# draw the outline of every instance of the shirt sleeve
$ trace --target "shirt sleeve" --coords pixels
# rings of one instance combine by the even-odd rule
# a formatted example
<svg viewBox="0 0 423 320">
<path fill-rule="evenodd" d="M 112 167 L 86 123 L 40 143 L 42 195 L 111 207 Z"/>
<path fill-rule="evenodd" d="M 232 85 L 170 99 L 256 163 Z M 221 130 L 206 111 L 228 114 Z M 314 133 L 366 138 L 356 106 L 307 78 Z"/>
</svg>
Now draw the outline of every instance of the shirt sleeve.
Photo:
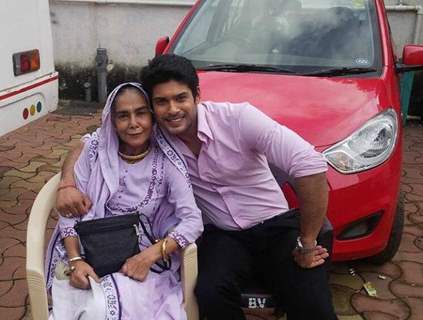
<svg viewBox="0 0 423 320">
<path fill-rule="evenodd" d="M 327 171 L 327 164 L 325 159 L 321 153 L 316 151 L 313 146 L 296 133 L 288 128 L 278 123 L 248 103 L 244 108 L 238 108 L 240 113 L 238 118 L 239 120 L 238 126 L 240 137 L 247 146 L 256 151 L 265 155 L 269 163 L 273 164 L 292 178 L 296 178 L 321 173 Z"/>
<path fill-rule="evenodd" d="M 179 221 L 179 222 L 168 235 L 168 236 L 176 241 L 181 248 L 185 247 L 189 244 L 194 242 L 201 234 L 203 230 L 203 223 L 201 213 L 195 202 L 195 201 L 191 185 L 179 170 L 172 164 L 168 161 L 166 161 L 166 175 L 168 183 L 168 202 L 174 206 L 175 214 Z"/>
</svg>

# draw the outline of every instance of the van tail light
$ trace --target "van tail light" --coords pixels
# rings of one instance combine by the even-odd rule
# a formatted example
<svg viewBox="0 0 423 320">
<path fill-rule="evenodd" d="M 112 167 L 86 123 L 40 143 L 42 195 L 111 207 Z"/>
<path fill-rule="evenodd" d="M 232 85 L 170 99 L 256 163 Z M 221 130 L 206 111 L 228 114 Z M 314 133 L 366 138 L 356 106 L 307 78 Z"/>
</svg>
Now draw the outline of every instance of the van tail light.
<svg viewBox="0 0 423 320">
<path fill-rule="evenodd" d="M 21 52 L 13 54 L 13 59 L 14 75 L 16 76 L 27 73 L 32 72 L 33 72 L 40 69 L 40 64 L 39 49 L 29 51 Z"/>
</svg>

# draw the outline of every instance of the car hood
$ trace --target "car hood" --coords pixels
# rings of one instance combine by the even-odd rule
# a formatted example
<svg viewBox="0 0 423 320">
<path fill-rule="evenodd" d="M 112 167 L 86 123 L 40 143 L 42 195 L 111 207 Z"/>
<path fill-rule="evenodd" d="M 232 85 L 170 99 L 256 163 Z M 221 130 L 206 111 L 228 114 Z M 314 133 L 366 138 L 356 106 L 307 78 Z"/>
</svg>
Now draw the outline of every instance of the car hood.
<svg viewBox="0 0 423 320">
<path fill-rule="evenodd" d="M 201 88 L 201 97 L 203 101 L 212 100 L 212 101 L 249 102 L 280 123 L 294 130 L 305 139 L 317 147 L 322 148 L 333 144 L 345 138 L 371 118 L 381 111 L 384 107 L 381 102 L 381 97 L 386 97 L 385 88 L 381 79 L 377 78 L 341 77 L 312 77 L 251 73 L 215 72 L 199 72 Z"/>
</svg>

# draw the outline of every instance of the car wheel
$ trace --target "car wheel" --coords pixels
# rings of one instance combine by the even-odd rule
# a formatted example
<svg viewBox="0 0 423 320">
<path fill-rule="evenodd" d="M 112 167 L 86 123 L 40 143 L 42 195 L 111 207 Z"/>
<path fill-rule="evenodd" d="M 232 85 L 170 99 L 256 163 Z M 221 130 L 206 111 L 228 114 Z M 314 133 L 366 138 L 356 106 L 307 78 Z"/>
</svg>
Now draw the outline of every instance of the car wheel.
<svg viewBox="0 0 423 320">
<path fill-rule="evenodd" d="M 383 251 L 376 255 L 368 258 L 367 260 L 371 263 L 379 265 L 383 264 L 391 260 L 396 253 L 399 247 L 401 240 L 403 231 L 404 219 L 404 195 L 401 191 L 400 193 L 397 205 L 396 214 L 388 243 L 386 247 Z"/>
</svg>

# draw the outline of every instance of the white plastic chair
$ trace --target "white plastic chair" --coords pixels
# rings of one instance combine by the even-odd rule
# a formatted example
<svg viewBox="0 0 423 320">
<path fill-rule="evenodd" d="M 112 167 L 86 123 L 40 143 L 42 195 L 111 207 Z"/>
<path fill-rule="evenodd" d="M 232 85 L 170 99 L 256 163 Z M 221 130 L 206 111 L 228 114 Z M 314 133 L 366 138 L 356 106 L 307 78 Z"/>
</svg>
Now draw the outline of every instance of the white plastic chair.
<svg viewBox="0 0 423 320">
<path fill-rule="evenodd" d="M 32 318 L 35 320 L 47 320 L 49 315 L 48 310 L 48 304 L 44 272 L 45 234 L 48 217 L 55 204 L 56 198 L 56 192 L 60 179 L 60 173 L 49 180 L 45 186 L 41 189 L 36 198 L 32 207 L 27 228 L 26 263 L 27 280 L 30 299 Z M 189 320 L 199 320 L 198 308 L 194 292 L 198 269 L 197 264 L 197 248 L 195 244 L 192 244 L 183 250 L 182 257 L 181 274 L 184 297 L 184 306 Z"/>
</svg>

